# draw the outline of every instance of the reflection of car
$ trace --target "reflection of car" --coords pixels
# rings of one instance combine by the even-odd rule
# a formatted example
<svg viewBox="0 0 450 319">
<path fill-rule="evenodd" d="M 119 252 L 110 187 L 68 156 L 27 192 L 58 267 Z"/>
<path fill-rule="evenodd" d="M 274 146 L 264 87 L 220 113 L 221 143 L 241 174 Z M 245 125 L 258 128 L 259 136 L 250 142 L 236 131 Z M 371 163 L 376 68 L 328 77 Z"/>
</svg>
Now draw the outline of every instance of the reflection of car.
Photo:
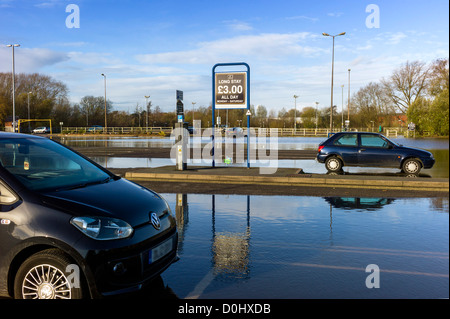
<svg viewBox="0 0 450 319">
<path fill-rule="evenodd" d="M 391 204 L 396 199 L 386 198 L 355 198 L 351 197 L 347 198 L 343 197 L 325 197 L 324 199 L 331 204 L 334 208 L 351 209 L 360 209 L 364 211 L 373 211 L 382 208 L 383 206 Z"/>
<path fill-rule="evenodd" d="M 45 134 L 50 133 L 50 129 L 46 127 L 40 127 L 33 129 L 33 133 L 38 134 Z"/>
<path fill-rule="evenodd" d="M 98 132 L 103 130 L 103 127 L 99 125 L 94 125 L 88 128 L 88 132 Z"/>
<path fill-rule="evenodd" d="M 243 137 L 244 135 L 244 130 L 240 127 L 234 127 L 226 129 L 225 134 L 226 136 L 231 137 Z"/>
<path fill-rule="evenodd" d="M 88 159 L 55 142 L 45 138 L 20 134 L 0 133 L 0 296 L 12 296 L 16 298 L 39 298 L 74 299 L 84 297 L 92 298 L 122 293 L 139 289 L 168 267 L 176 259 L 177 239 L 176 222 L 166 201 L 159 195 L 143 187 L 114 175 Z"/>
<path fill-rule="evenodd" d="M 341 132 L 333 135 L 328 139 L 320 144 L 318 149 L 318 153 L 316 158 L 318 162 L 324 163 L 328 171 L 340 171 L 343 166 L 389 167 L 402 169 L 405 173 L 412 174 L 418 174 L 422 168 L 432 168 L 435 162 L 433 155 L 428 151 L 402 146 L 391 141 L 382 135 L 377 133 L 357 132 Z"/>
</svg>

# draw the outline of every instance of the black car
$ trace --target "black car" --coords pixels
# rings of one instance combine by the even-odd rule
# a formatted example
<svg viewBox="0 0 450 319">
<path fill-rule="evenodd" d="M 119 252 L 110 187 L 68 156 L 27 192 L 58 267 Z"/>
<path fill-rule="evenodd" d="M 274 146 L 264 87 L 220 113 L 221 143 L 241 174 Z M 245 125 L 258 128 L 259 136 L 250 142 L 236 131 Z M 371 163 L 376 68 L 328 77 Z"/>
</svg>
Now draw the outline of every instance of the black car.
<svg viewBox="0 0 450 319">
<path fill-rule="evenodd" d="M 400 169 L 407 174 L 418 174 L 422 168 L 429 169 L 434 165 L 435 161 L 432 153 L 424 150 L 402 146 L 391 141 L 381 134 L 365 132 L 341 132 L 333 135 L 319 145 L 317 157 L 317 162 L 324 163 L 328 171 L 335 172 L 340 171 L 343 166 L 387 167 Z"/>
<path fill-rule="evenodd" d="M 175 219 L 166 201 L 157 193 L 115 175 L 83 156 L 58 143 L 42 137 L 11 133 L 0 133 L 0 296 L 28 299 L 63 299 L 96 298 L 139 290 L 163 271 L 177 259 L 178 236 Z"/>
</svg>

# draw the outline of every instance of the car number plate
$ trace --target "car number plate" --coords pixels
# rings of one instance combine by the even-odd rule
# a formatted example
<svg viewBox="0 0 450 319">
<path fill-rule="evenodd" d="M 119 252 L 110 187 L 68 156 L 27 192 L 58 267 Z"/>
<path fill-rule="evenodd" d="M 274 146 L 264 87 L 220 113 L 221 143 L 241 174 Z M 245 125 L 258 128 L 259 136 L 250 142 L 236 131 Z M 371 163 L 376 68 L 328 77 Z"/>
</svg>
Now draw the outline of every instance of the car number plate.
<svg viewBox="0 0 450 319">
<path fill-rule="evenodd" d="M 172 238 L 168 240 L 157 246 L 151 250 L 149 252 L 149 258 L 148 260 L 149 264 L 150 264 L 157 261 L 166 255 L 172 250 L 173 244 L 173 240 Z"/>
</svg>

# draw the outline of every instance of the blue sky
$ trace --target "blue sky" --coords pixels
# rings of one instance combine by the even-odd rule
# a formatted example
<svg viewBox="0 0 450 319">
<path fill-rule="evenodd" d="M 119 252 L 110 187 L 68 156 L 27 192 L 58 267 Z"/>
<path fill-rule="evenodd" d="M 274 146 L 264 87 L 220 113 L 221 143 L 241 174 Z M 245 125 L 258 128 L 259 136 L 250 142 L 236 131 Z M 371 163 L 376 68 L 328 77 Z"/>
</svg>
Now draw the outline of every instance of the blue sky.
<svg viewBox="0 0 450 319">
<path fill-rule="evenodd" d="M 107 93 L 116 110 L 134 111 L 137 104 L 144 106 L 146 95 L 150 95 L 153 105 L 159 105 L 163 111 L 175 111 L 175 90 L 183 90 L 185 106 L 189 108 L 194 101 L 197 106 L 208 106 L 211 102 L 211 71 L 214 64 L 228 62 L 247 62 L 251 68 L 251 104 L 263 105 L 270 110 L 291 109 L 294 105 L 293 95 L 298 94 L 297 107 L 313 106 L 318 101 L 320 107 L 330 107 L 332 38 L 322 36 L 322 31 L 333 35 L 345 31 L 347 35 L 335 38 L 335 61 L 334 102 L 340 108 L 342 104 L 342 85 L 344 85 L 344 102 L 347 98 L 348 69 L 351 69 L 351 93 L 355 92 L 362 86 L 390 75 L 392 71 L 407 61 L 419 60 L 428 63 L 437 58 L 449 58 L 449 4 L 446 0 L 410 1 L 345 0 L 339 1 L 259 0 L 195 1 L 166 0 L 162 1 L 64 0 L 0 0 L 0 72 L 11 72 L 11 50 L 5 44 L 18 43 L 22 46 L 16 49 L 16 72 L 37 72 L 50 75 L 68 85 L 71 102 L 77 103 L 85 95 L 103 96 L 103 73 L 107 74 Z M 80 28 L 66 28 L 66 18 L 71 14 L 65 11 L 68 4 L 76 4 L 79 8 Z M 379 6 L 380 28 L 367 28 L 366 19 L 373 12 L 365 12 L 370 3 Z"/>
</svg>

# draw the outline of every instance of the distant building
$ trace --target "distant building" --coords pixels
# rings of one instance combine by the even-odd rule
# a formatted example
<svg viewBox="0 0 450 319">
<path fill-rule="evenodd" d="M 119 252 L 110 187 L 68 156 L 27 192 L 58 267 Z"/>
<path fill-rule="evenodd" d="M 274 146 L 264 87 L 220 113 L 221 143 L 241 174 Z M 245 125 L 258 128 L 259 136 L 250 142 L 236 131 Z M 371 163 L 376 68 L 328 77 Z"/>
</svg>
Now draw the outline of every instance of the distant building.
<svg viewBox="0 0 450 319">
<path fill-rule="evenodd" d="M 13 127 L 12 116 L 7 116 L 5 120 L 5 131 L 8 132 L 13 132 Z M 17 115 L 16 118 L 16 124 L 20 118 Z M 16 126 L 16 131 L 17 129 L 17 124 Z"/>
<path fill-rule="evenodd" d="M 402 113 L 397 113 L 399 114 L 391 115 L 390 115 L 386 117 L 379 117 L 379 123 L 381 123 L 385 126 L 390 127 L 402 126 L 406 126 L 408 122 L 407 116 L 406 115 Z"/>
</svg>

